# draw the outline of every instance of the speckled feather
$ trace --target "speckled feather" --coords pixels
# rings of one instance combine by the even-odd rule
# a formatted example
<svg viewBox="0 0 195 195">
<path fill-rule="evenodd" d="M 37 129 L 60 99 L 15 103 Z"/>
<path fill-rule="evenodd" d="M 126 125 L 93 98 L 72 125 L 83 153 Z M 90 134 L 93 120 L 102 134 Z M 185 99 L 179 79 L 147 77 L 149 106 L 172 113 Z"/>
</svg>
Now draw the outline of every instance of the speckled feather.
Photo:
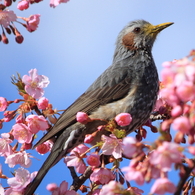
<svg viewBox="0 0 195 195">
<path fill-rule="evenodd" d="M 41 168 L 33 182 L 27 187 L 25 194 L 32 195 L 41 181 L 50 168 L 54 165 L 73 148 L 83 142 L 85 135 L 94 132 L 99 125 L 105 124 L 105 122 L 101 121 L 92 122 L 85 125 L 76 122 L 75 116 L 78 111 L 82 111 L 88 113 L 91 118 L 96 118 L 108 120 L 113 118 L 118 114 L 124 112 L 130 113 L 133 119 L 130 125 L 126 127 L 127 134 L 133 131 L 144 123 L 148 119 L 156 101 L 158 90 L 158 76 L 155 64 L 152 57 L 151 50 L 157 34 L 163 29 L 172 24 L 169 23 L 157 32 L 150 31 L 156 27 L 143 20 L 138 20 L 130 23 L 120 32 L 117 39 L 113 62 L 111 66 L 107 68 L 87 90 L 63 113 L 54 126 L 38 143 L 39 144 L 57 135 L 57 139 L 50 154 Z M 101 135 L 99 135 L 95 141 L 99 141 Z M 138 33 L 136 28 L 140 30 Z"/>
</svg>

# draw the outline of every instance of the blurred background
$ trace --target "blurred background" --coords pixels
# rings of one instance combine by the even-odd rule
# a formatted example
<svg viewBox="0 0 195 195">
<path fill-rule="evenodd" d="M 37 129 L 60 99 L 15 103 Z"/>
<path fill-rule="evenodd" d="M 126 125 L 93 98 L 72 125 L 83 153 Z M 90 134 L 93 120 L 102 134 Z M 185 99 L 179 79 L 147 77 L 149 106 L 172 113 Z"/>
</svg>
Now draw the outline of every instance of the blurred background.
<svg viewBox="0 0 195 195">
<path fill-rule="evenodd" d="M 45 90 L 45 95 L 53 105 L 54 108 L 60 109 L 65 109 L 88 88 L 91 83 L 111 64 L 117 35 L 126 24 L 132 20 L 139 19 L 144 19 L 155 25 L 166 22 L 174 22 L 174 24 L 160 33 L 153 47 L 153 56 L 160 74 L 163 61 L 170 61 L 174 59 L 179 59 L 187 55 L 191 49 L 195 49 L 195 41 L 194 37 L 195 33 L 195 1 L 169 0 L 160 1 L 152 0 L 119 0 L 81 0 L 79 1 L 71 0 L 67 3 L 61 4 L 54 9 L 49 7 L 49 1 L 45 1 L 32 5 L 27 11 L 20 11 L 16 9 L 16 2 L 10 7 L 18 16 L 27 17 L 33 14 L 41 14 L 41 20 L 37 31 L 30 33 L 25 30 L 20 24 L 15 25 L 24 37 L 24 42 L 21 44 L 16 44 L 14 35 L 8 35 L 9 41 L 8 45 L 0 43 L 1 50 L 0 95 L 8 100 L 13 100 L 20 97 L 17 92 L 16 87 L 12 85 L 10 77 L 18 72 L 22 76 L 28 73 L 30 69 L 37 68 L 39 74 L 47 76 L 50 80 L 50 84 Z M 71 184 L 72 180 L 65 164 L 62 161 L 52 168 L 36 192 L 38 194 L 50 194 L 45 188 L 48 183 L 54 182 L 58 184 L 65 180 Z M 33 164 L 29 170 L 32 172 L 38 170 L 45 159 L 47 155 L 42 156 L 33 151 L 30 151 L 36 158 L 32 158 Z M 5 174 L 11 177 L 13 176 L 9 173 L 14 170 L 9 168 L 4 163 L 4 157 L 0 159 Z M 11 131 L 11 123 L 6 123 L 0 133 Z M 152 183 L 148 185 L 138 187 L 146 192 L 143 194 L 148 194 Z M 172 181 L 178 182 L 178 174 L 171 175 Z M 4 187 L 8 186 L 4 180 L 1 181 Z M 152 140 L 153 133 L 147 140 Z M 127 162 L 122 164 L 127 167 Z"/>
</svg>

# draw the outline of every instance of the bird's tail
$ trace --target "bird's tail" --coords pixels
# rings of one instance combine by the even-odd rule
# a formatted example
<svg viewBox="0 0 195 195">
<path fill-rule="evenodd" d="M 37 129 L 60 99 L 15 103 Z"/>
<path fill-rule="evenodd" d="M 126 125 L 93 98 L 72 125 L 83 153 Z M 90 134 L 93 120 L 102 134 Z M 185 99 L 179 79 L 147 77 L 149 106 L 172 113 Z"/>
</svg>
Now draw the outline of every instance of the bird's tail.
<svg viewBox="0 0 195 195">
<path fill-rule="evenodd" d="M 32 182 L 28 185 L 25 191 L 25 195 L 33 195 L 34 192 L 37 188 L 43 179 L 44 177 L 52 166 L 57 163 L 56 160 L 57 158 L 58 160 L 59 152 L 57 151 L 53 151 L 55 152 L 51 152 L 50 154 L 38 172 L 36 176 Z"/>
</svg>

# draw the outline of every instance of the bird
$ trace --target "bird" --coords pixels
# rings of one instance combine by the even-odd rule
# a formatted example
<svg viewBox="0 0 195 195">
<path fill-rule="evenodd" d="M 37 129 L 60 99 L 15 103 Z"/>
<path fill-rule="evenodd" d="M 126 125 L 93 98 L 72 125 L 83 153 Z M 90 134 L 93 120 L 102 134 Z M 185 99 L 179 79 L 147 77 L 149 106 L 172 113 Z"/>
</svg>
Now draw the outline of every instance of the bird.
<svg viewBox="0 0 195 195">
<path fill-rule="evenodd" d="M 53 166 L 70 152 L 69 151 L 83 142 L 86 134 L 90 134 L 96 131 L 98 126 L 104 124 L 106 120 L 112 120 L 117 114 L 124 113 L 130 113 L 132 117 L 132 121 L 128 126 L 124 127 L 126 134 L 133 132 L 147 121 L 155 105 L 159 88 L 159 81 L 157 69 L 152 54 L 152 48 L 158 34 L 164 29 L 173 24 L 172 22 L 164 23 L 158 25 L 154 25 L 144 20 L 134 20 L 127 24 L 118 35 L 112 63 L 94 82 L 78 99 L 65 110 L 51 129 L 41 139 L 36 145 L 36 146 L 52 138 L 56 138 L 55 142 L 48 157 L 41 167 L 33 181 L 28 185 L 25 191 L 25 194 L 32 195 L 35 191 L 48 171 Z M 76 121 L 76 114 L 80 111 L 87 113 L 90 118 L 103 119 L 103 121 L 97 121 L 93 123 L 82 124 Z M 100 141 L 102 131 L 95 141 Z"/>
</svg>

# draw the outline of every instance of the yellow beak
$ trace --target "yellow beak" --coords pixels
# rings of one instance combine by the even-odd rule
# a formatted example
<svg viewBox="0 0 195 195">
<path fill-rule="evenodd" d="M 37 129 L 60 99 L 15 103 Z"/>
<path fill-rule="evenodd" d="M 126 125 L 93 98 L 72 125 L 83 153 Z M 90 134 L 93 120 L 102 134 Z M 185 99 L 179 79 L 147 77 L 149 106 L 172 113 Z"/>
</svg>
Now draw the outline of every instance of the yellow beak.
<svg viewBox="0 0 195 195">
<path fill-rule="evenodd" d="M 164 29 L 173 24 L 175 23 L 169 22 L 168 23 L 164 23 L 157 25 L 153 26 L 152 31 L 152 33 L 157 33 L 157 34 Z"/>
</svg>

